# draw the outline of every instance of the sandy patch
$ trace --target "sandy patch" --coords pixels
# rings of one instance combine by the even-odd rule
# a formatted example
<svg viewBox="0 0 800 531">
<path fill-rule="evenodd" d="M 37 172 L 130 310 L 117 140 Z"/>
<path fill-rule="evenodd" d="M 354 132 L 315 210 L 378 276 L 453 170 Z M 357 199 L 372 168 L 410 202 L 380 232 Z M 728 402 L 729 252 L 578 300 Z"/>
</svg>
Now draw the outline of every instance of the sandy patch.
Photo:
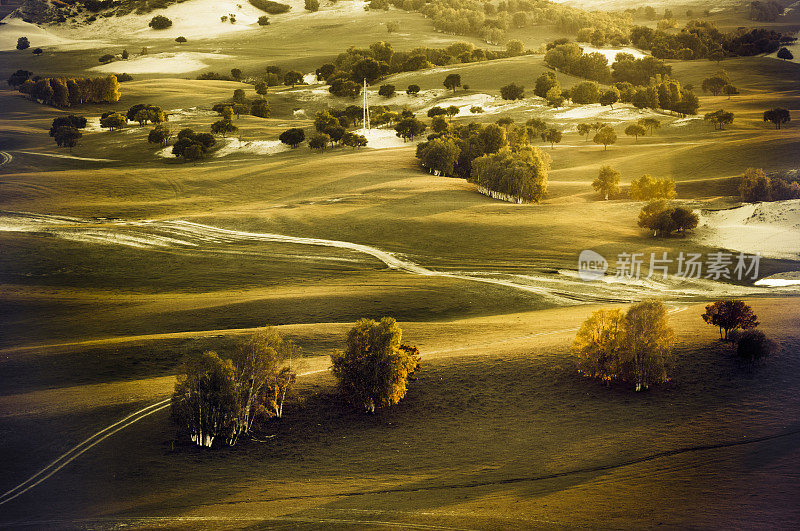
<svg viewBox="0 0 800 531">
<path fill-rule="evenodd" d="M 375 149 L 380 149 L 404 147 L 411 145 L 415 145 L 415 142 L 407 142 L 398 137 L 394 129 L 374 128 L 367 131 L 361 129 L 354 132 L 356 133 L 365 136 L 368 142 L 367 147 Z"/>
<path fill-rule="evenodd" d="M 585 54 L 594 53 L 600 53 L 606 57 L 610 66 L 616 59 L 616 55 L 619 53 L 625 53 L 633 55 L 635 58 L 640 59 L 649 55 L 637 49 L 628 47 L 600 48 L 588 45 L 580 44 Z"/>
<path fill-rule="evenodd" d="M 123 73 L 134 74 L 157 73 L 163 74 L 192 72 L 204 69 L 209 66 L 208 61 L 233 59 L 232 56 L 222 54 L 194 52 L 179 52 L 175 53 L 162 53 L 140 56 L 123 61 L 118 61 L 93 67 L 89 70 L 106 73 Z"/>
<path fill-rule="evenodd" d="M 71 39 L 59 36 L 48 30 L 26 22 L 20 19 L 6 17 L 0 27 L 0 51 L 16 50 L 17 42 L 19 37 L 28 37 L 31 48 L 17 53 L 30 54 L 32 49 L 39 47 L 45 48 L 50 47 L 61 49 L 88 49 L 100 47 L 104 44 L 91 38 L 84 39 Z"/>
<path fill-rule="evenodd" d="M 701 244 L 752 254 L 759 253 L 764 257 L 800 260 L 800 200 L 789 200 L 745 205 L 737 208 L 718 211 L 702 211 L 695 237 Z"/>
</svg>

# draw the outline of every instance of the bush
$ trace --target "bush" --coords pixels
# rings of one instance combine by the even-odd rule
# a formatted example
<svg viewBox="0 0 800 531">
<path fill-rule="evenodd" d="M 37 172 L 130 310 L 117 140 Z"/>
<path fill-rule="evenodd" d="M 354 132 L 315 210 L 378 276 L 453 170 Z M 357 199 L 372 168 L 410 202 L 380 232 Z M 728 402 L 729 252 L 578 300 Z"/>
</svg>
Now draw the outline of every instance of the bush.
<svg viewBox="0 0 800 531">
<path fill-rule="evenodd" d="M 106 54 L 99 57 L 99 62 L 105 64 L 114 61 L 115 57 L 114 55 L 110 54 Z"/>
<path fill-rule="evenodd" d="M 259 26 L 265 26 L 270 25 L 270 21 L 268 16 L 264 15 L 263 15 L 258 18 L 257 22 Z"/>
<path fill-rule="evenodd" d="M 395 91 L 395 85 L 389 84 L 385 84 L 387 85 L 382 85 L 379 89 L 378 94 L 381 96 L 389 98 L 390 97 L 394 95 Z"/>
<path fill-rule="evenodd" d="M 501 97 L 505 100 L 515 100 L 524 98 L 524 86 L 514 83 L 509 84 L 500 88 Z"/>
<path fill-rule="evenodd" d="M 333 374 L 337 378 L 339 387 L 348 400 L 356 407 L 363 407 L 366 412 L 374 412 L 375 408 L 394 405 L 406 395 L 408 382 L 419 367 L 419 351 L 415 348 L 402 344 L 402 330 L 393 318 L 385 317 L 378 322 L 370 319 L 362 319 L 348 332 L 345 351 L 335 353 L 331 356 Z"/>
<path fill-rule="evenodd" d="M 307 11 L 312 12 L 316 12 L 318 11 L 320 6 L 318 0 L 305 0 L 305 2 L 304 6 Z"/>
<path fill-rule="evenodd" d="M 273 15 L 276 15 L 288 12 L 291 8 L 290 6 L 282 3 L 276 2 L 269 0 L 249 0 L 249 3 L 256 8 Z"/>
<path fill-rule="evenodd" d="M 26 37 L 19 37 L 17 42 L 16 49 L 21 51 L 26 49 L 30 47 L 29 39 Z"/>
<path fill-rule="evenodd" d="M 290 146 L 294 149 L 298 147 L 305 139 L 305 131 L 300 128 L 292 128 L 280 133 L 279 140 L 283 143 Z"/>
<path fill-rule="evenodd" d="M 182 36 L 180 36 L 175 39 L 175 43 L 176 42 L 180 44 L 188 42 L 187 41 L 186 37 Z"/>
<path fill-rule="evenodd" d="M 773 353 L 776 347 L 775 343 L 766 337 L 762 331 L 756 330 L 747 330 L 738 335 L 737 344 L 737 356 L 743 361 L 752 367 L 764 361 L 769 355 Z"/>
<path fill-rule="evenodd" d="M 133 76 L 129 74 L 126 73 L 116 74 L 117 80 L 119 83 L 131 81 L 133 80 Z"/>
<path fill-rule="evenodd" d="M 166 29 L 172 26 L 172 21 L 168 18 L 162 15 L 157 15 L 152 18 L 148 26 L 155 30 L 161 30 Z"/>
</svg>

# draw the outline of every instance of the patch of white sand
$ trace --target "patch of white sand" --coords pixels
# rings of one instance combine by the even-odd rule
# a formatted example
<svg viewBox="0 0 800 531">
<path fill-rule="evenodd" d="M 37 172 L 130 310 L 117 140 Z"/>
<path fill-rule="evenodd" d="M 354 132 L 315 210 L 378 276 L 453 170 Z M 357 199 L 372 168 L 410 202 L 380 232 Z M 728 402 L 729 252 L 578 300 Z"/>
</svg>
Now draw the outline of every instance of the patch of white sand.
<svg viewBox="0 0 800 531">
<path fill-rule="evenodd" d="M 800 41 L 797 41 L 781 46 L 781 48 L 785 47 L 793 54 L 793 58 L 788 60 L 788 62 L 800 62 Z M 777 55 L 778 51 L 775 52 L 766 56 L 779 60 L 784 60 L 778 58 Z M 793 35 L 796 37 L 798 35 Z"/>
<path fill-rule="evenodd" d="M 616 55 L 619 53 L 625 53 L 633 55 L 635 58 L 640 59 L 649 55 L 637 49 L 628 47 L 604 47 L 600 48 L 588 45 L 580 44 L 585 54 L 594 53 L 600 53 L 606 57 L 610 66 L 616 59 Z"/>
<path fill-rule="evenodd" d="M 790 200 L 745 205 L 737 208 L 718 211 L 702 211 L 700 217 L 700 223 L 694 237 L 699 242 L 708 246 L 722 248 L 751 254 L 760 253 L 763 257 L 800 260 L 800 200 Z"/>
<path fill-rule="evenodd" d="M 164 53 L 137 56 L 131 59 L 113 62 L 93 67 L 89 70 L 106 73 L 121 73 L 136 74 L 157 73 L 162 74 L 194 72 L 209 67 L 207 61 L 232 59 L 232 56 L 222 54 L 193 52 L 184 52 Z"/>
<path fill-rule="evenodd" d="M 21 19 L 17 18 L 6 17 L 0 27 L 0 51 L 16 50 L 17 42 L 20 37 L 27 37 L 31 48 L 17 53 L 24 54 L 30 54 L 32 49 L 39 47 L 46 49 L 51 46 L 60 49 L 88 49 L 100 47 L 103 43 L 91 38 L 85 40 L 65 38 L 37 25 L 25 22 Z"/>
<path fill-rule="evenodd" d="M 397 148 L 411 145 L 415 145 L 415 142 L 407 142 L 396 135 L 396 131 L 392 129 L 377 128 L 373 128 L 369 130 L 361 129 L 354 132 L 356 133 L 365 136 L 368 142 L 367 147 L 375 149 Z"/>
<path fill-rule="evenodd" d="M 641 111 L 630 105 L 624 104 L 616 104 L 613 109 L 609 106 L 603 106 L 597 102 L 597 104 L 577 105 L 572 105 L 565 110 L 558 110 L 552 117 L 556 119 L 581 120 L 590 119 L 595 119 L 607 122 L 620 122 L 637 120 L 646 117 L 658 115 L 654 111 L 647 109 Z"/>
<path fill-rule="evenodd" d="M 222 157 L 233 154 L 273 155 L 281 152 L 288 151 L 290 147 L 277 140 L 273 141 L 244 141 L 234 138 L 223 139 L 224 145 L 214 152 L 214 157 Z"/>
</svg>

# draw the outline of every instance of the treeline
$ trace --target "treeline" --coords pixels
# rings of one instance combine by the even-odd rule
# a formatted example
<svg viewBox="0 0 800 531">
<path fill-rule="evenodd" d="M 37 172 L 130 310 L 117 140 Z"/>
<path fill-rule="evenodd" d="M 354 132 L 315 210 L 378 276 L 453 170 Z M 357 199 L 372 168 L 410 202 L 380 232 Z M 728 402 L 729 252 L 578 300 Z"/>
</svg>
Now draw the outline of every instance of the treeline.
<svg viewBox="0 0 800 531">
<path fill-rule="evenodd" d="M 270 14 L 275 15 L 284 13 L 288 12 L 291 8 L 289 5 L 269 0 L 249 0 L 250 4 L 260 10 Z"/>
<path fill-rule="evenodd" d="M 538 131 L 534 125 L 525 127 L 504 121 L 504 125 L 492 124 L 485 125 L 478 123 L 448 125 L 444 128 L 434 126 L 435 133 L 429 136 L 427 141 L 418 145 L 416 155 L 422 167 L 431 173 L 464 178 L 478 185 L 482 192 L 505 200 L 535 202 L 541 200 L 546 194 L 550 157 L 529 144 Z"/>
<path fill-rule="evenodd" d="M 750 56 L 777 51 L 782 44 L 792 42 L 796 39 L 771 30 L 761 29 L 753 29 L 747 32 L 741 31 L 726 33 L 721 32 L 711 21 L 690 21 L 678 34 L 642 26 L 636 26 L 631 29 L 630 38 L 632 44 L 639 48 L 649 50 L 653 56 L 663 59 L 682 59 L 687 60 L 704 58 L 714 60 L 720 60 L 728 56 Z"/>
<path fill-rule="evenodd" d="M 796 181 L 790 180 L 779 175 L 767 176 L 763 170 L 759 168 L 748 168 L 741 178 L 739 185 L 739 191 L 742 201 L 754 203 L 756 202 L 775 201 L 795 199 L 800 199 L 800 184 Z"/>
<path fill-rule="evenodd" d="M 64 108 L 86 103 L 113 103 L 118 101 L 120 97 L 120 85 L 115 75 L 91 78 L 40 78 L 35 81 L 31 79 L 27 79 L 19 85 L 18 90 L 22 93 L 28 95 L 31 99 L 45 104 Z"/>
</svg>

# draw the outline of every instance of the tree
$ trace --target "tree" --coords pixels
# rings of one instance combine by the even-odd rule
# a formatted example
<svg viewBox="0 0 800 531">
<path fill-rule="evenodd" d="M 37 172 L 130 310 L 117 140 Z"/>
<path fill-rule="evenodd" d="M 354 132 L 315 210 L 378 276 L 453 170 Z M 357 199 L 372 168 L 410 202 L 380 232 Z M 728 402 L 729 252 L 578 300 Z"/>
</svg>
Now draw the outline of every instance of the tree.
<svg viewBox="0 0 800 531">
<path fill-rule="evenodd" d="M 426 125 L 418 119 L 412 117 L 410 118 L 405 118 L 395 125 L 395 129 L 397 136 L 407 141 L 423 133 L 426 129 Z"/>
<path fill-rule="evenodd" d="M 610 89 L 605 91 L 600 97 L 599 103 L 604 106 L 610 106 L 613 110 L 613 105 L 619 101 L 620 97 L 620 91 L 613 87 Z"/>
<path fill-rule="evenodd" d="M 231 360 L 222 360 L 216 352 L 208 351 L 201 353 L 191 352 L 184 358 L 182 371 L 179 375 L 171 401 L 171 418 L 188 437 L 198 446 L 211 447 L 215 440 L 220 438 L 228 442 L 234 429 L 237 403 L 235 380 L 235 369 Z"/>
<path fill-rule="evenodd" d="M 506 43 L 506 54 L 510 57 L 518 56 L 524 54 L 525 50 L 524 44 L 518 40 L 511 40 Z"/>
<path fill-rule="evenodd" d="M 452 117 L 456 116 L 460 113 L 460 109 L 459 107 L 454 105 L 450 105 L 445 109 L 445 113 L 448 117 L 448 119 L 452 120 Z"/>
<path fill-rule="evenodd" d="M 763 122 L 770 122 L 774 124 L 776 129 L 781 129 L 783 123 L 784 124 L 790 122 L 791 118 L 790 113 L 787 109 L 781 108 L 775 108 L 770 110 L 764 111 L 763 116 Z"/>
<path fill-rule="evenodd" d="M 98 59 L 100 63 L 105 64 L 112 62 L 115 58 L 115 56 L 111 54 L 107 54 L 100 56 L 99 59 Z"/>
<path fill-rule="evenodd" d="M 514 83 L 509 84 L 500 88 L 501 97 L 505 100 L 516 100 L 524 98 L 524 86 Z"/>
<path fill-rule="evenodd" d="M 260 99 L 253 102 L 250 108 L 250 114 L 257 117 L 264 118 L 268 118 L 271 113 L 271 109 L 269 104 L 267 100 L 263 99 Z"/>
<path fill-rule="evenodd" d="M 77 141 L 82 137 L 82 133 L 77 128 L 65 125 L 56 127 L 55 130 L 51 130 L 51 135 L 59 147 L 68 147 L 70 150 L 77 145 Z"/>
<path fill-rule="evenodd" d="M 156 124 L 154 128 L 149 132 L 148 137 L 148 142 L 153 143 L 160 144 L 162 147 L 167 145 L 170 137 L 170 131 L 168 127 L 164 124 Z"/>
<path fill-rule="evenodd" d="M 213 123 L 210 128 L 212 134 L 220 134 L 223 136 L 227 136 L 228 133 L 232 133 L 237 131 L 238 127 L 233 124 L 230 120 L 223 119 Z"/>
<path fill-rule="evenodd" d="M 313 149 L 317 149 L 321 152 L 324 152 L 325 148 L 330 144 L 331 138 L 328 134 L 322 133 L 317 133 L 310 138 L 308 142 L 309 148 Z"/>
<path fill-rule="evenodd" d="M 620 191 L 619 187 L 620 177 L 620 173 L 609 166 L 602 166 L 597 177 L 592 184 L 593 189 L 596 190 L 606 201 L 611 197 L 618 196 Z"/>
<path fill-rule="evenodd" d="M 257 21 L 257 22 L 259 26 L 265 26 L 270 25 L 270 21 L 268 16 L 264 15 L 260 15 Z"/>
<path fill-rule="evenodd" d="M 100 126 L 103 128 L 108 128 L 113 131 L 119 129 L 124 128 L 127 124 L 127 120 L 126 116 L 120 113 L 110 113 L 101 117 L 100 122 Z"/>
<path fill-rule="evenodd" d="M 690 210 L 682 207 L 672 207 L 664 200 L 655 200 L 644 206 L 640 211 L 638 225 L 653 231 L 653 236 L 669 237 L 671 233 L 677 230 L 683 233 L 696 227 L 699 221 L 698 216 Z"/>
<path fill-rule="evenodd" d="M 537 96 L 545 98 L 548 92 L 555 87 L 557 87 L 560 93 L 561 88 L 554 73 L 549 71 L 540 75 L 537 79 L 535 84 L 534 93 Z"/>
<path fill-rule="evenodd" d="M 585 123 L 579 123 L 577 126 L 577 131 L 580 135 L 585 136 L 586 141 L 588 141 L 588 136 L 591 132 L 593 129 L 591 124 Z"/>
<path fill-rule="evenodd" d="M 420 91 L 421 90 L 419 85 L 413 84 L 407 87 L 406 93 L 411 96 L 416 96 Z"/>
<path fill-rule="evenodd" d="M 28 38 L 26 37 L 19 37 L 17 41 L 16 49 L 21 51 L 29 48 L 30 47 L 30 43 Z"/>
<path fill-rule="evenodd" d="M 625 313 L 617 308 L 613 310 L 599 310 L 594 312 L 581 326 L 573 342 L 572 350 L 578 358 L 577 364 L 579 373 L 587 377 L 599 379 L 609 386 L 614 380 L 622 378 L 622 350 L 624 345 L 625 319 Z"/>
<path fill-rule="evenodd" d="M 770 200 L 772 184 L 770 178 L 766 176 L 763 169 L 747 168 L 741 179 L 739 186 L 739 190 L 740 196 L 743 201 L 752 203 Z"/>
<path fill-rule="evenodd" d="M 733 94 L 734 95 L 740 94 L 739 93 L 738 89 L 733 85 L 729 84 L 723 87 L 723 93 L 728 96 L 729 100 Z"/>
<path fill-rule="evenodd" d="M 177 44 L 182 44 L 187 42 L 187 38 L 183 36 L 179 36 L 175 38 L 175 42 L 179 43 Z"/>
<path fill-rule="evenodd" d="M 303 129 L 299 128 L 292 128 L 282 132 L 279 136 L 279 140 L 283 143 L 290 146 L 294 149 L 298 147 L 305 139 L 305 133 Z"/>
<path fill-rule="evenodd" d="M 233 68 L 230 70 L 231 76 L 235 81 L 241 80 L 243 74 L 241 69 L 237 68 Z"/>
<path fill-rule="evenodd" d="M 43 49 L 38 47 L 33 50 L 32 51 L 33 54 L 37 56 L 43 54 Z"/>
<path fill-rule="evenodd" d="M 342 138 L 342 143 L 346 146 L 351 147 L 354 149 L 357 147 L 367 147 L 368 141 L 366 137 L 362 135 L 351 132 L 346 132 Z"/>
<path fill-rule="evenodd" d="M 645 301 L 634 305 L 629 309 L 625 317 L 625 328 L 622 364 L 628 380 L 635 385 L 636 392 L 647 388 L 653 384 L 667 381 L 667 374 L 666 370 L 672 355 L 672 347 L 675 341 L 674 331 L 669 327 L 666 308 L 662 301 Z"/>
<path fill-rule="evenodd" d="M 400 24 L 398 22 L 394 21 L 390 21 L 386 23 L 387 32 L 389 33 L 393 33 L 397 32 L 400 28 Z"/>
<path fill-rule="evenodd" d="M 378 93 L 379 95 L 387 98 L 392 97 L 395 93 L 395 85 L 390 84 L 386 84 L 379 87 Z"/>
<path fill-rule="evenodd" d="M 712 95 L 717 96 L 723 93 L 724 87 L 730 84 L 730 79 L 725 71 L 722 70 L 711 77 L 704 79 L 701 86 L 703 92 L 710 92 Z"/>
<path fill-rule="evenodd" d="M 612 127 L 608 126 L 603 126 L 595 135 L 593 139 L 593 143 L 604 145 L 604 151 L 607 150 L 607 146 L 615 143 L 617 139 L 617 136 Z"/>
<path fill-rule="evenodd" d="M 765 334 L 759 330 L 747 330 L 739 335 L 737 342 L 737 356 L 749 366 L 750 370 L 774 352 L 776 346 L 774 342 L 767 338 Z"/>
<path fill-rule="evenodd" d="M 461 151 L 454 141 L 449 138 L 435 138 L 429 142 L 422 144 L 418 147 L 417 157 L 419 158 L 421 166 L 434 175 L 452 176 L 454 169 Z"/>
<path fill-rule="evenodd" d="M 642 118 L 638 120 L 638 124 L 648 129 L 651 135 L 655 129 L 659 129 L 661 125 L 660 119 L 652 118 Z"/>
<path fill-rule="evenodd" d="M 289 71 L 284 74 L 284 80 L 283 78 L 284 85 L 295 87 L 293 86 L 303 83 L 303 77 L 304 77 L 302 73 L 298 71 Z"/>
<path fill-rule="evenodd" d="M 709 122 L 713 124 L 715 130 L 724 130 L 724 125 L 733 123 L 734 118 L 734 114 L 721 109 L 716 111 L 708 113 L 704 116 L 704 120 Z"/>
<path fill-rule="evenodd" d="M 319 1 L 317 0 L 305 0 L 305 2 L 304 6 L 307 11 L 312 12 L 317 12 L 319 9 Z"/>
<path fill-rule="evenodd" d="M 546 95 L 547 104 L 552 107 L 558 108 L 558 107 L 562 106 L 565 100 L 564 92 L 557 87 L 553 87 Z"/>
<path fill-rule="evenodd" d="M 784 61 L 788 60 L 792 60 L 794 57 L 791 51 L 786 48 L 787 47 L 781 47 L 777 53 L 777 57 L 784 60 Z"/>
<path fill-rule="evenodd" d="M 571 98 L 574 103 L 581 104 L 589 104 L 598 103 L 600 100 L 600 90 L 598 84 L 592 81 L 585 81 L 576 85 L 571 92 Z"/>
<path fill-rule="evenodd" d="M 759 324 L 758 320 L 751 307 L 741 300 L 720 300 L 706 306 L 705 312 L 701 317 L 708 324 L 719 327 L 720 335 L 720 340 L 728 340 L 730 331 L 739 329 L 746 330 L 756 328 Z"/>
<path fill-rule="evenodd" d="M 461 87 L 461 78 L 460 74 L 453 73 L 447 75 L 443 83 L 444 87 L 451 90 L 455 92 L 456 88 Z"/>
<path fill-rule="evenodd" d="M 540 134 L 543 141 L 550 143 L 552 150 L 556 143 L 560 143 L 562 139 L 562 132 L 554 128 L 549 128 Z"/>
<path fill-rule="evenodd" d="M 153 17 L 149 23 L 149 27 L 156 30 L 161 30 L 166 29 L 172 26 L 172 21 L 168 18 L 162 15 L 157 15 Z"/>
<path fill-rule="evenodd" d="M 370 319 L 360 319 L 348 333 L 344 352 L 337 352 L 332 355 L 332 371 L 338 382 L 339 388 L 350 402 L 357 407 L 363 407 L 366 412 L 373 413 L 376 408 L 394 405 L 406 395 L 408 382 L 418 368 L 420 361 L 418 350 L 402 344 L 402 330 L 393 318 L 385 317 L 378 322 Z"/>
<path fill-rule="evenodd" d="M 549 157 L 538 149 L 530 146 L 522 146 L 514 150 L 505 147 L 494 153 L 481 156 L 472 161 L 472 170 L 469 180 L 474 183 L 480 188 L 500 194 L 507 200 L 512 200 L 518 202 L 539 202 L 546 194 L 549 169 Z"/>
<path fill-rule="evenodd" d="M 673 178 L 653 178 L 650 174 L 645 174 L 641 177 L 633 180 L 630 187 L 630 195 L 633 200 L 640 201 L 650 201 L 658 199 L 664 199 L 668 200 L 676 197 L 675 184 Z"/>
<path fill-rule="evenodd" d="M 629 136 L 634 136 L 638 142 L 638 137 L 646 134 L 646 129 L 642 126 L 638 124 L 629 124 L 625 129 L 625 134 Z"/>
</svg>

